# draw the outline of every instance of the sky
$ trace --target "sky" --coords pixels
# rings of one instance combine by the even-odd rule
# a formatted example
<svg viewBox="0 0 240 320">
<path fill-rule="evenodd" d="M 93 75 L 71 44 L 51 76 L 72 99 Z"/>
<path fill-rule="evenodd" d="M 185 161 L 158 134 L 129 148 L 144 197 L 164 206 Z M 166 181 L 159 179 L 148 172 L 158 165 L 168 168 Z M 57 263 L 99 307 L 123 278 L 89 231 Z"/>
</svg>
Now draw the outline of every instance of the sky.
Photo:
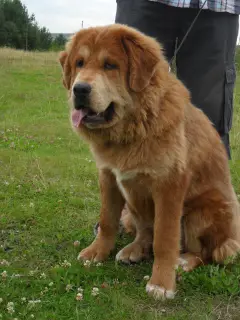
<svg viewBox="0 0 240 320">
<path fill-rule="evenodd" d="M 74 33 L 82 28 L 82 21 L 84 27 L 103 25 L 114 23 L 116 8 L 116 0 L 21 0 L 27 7 L 30 14 L 34 13 L 38 24 L 42 27 L 47 27 L 51 33 Z M 238 39 L 238 44 L 240 41 L 240 33 Z"/>
<path fill-rule="evenodd" d="M 47 27 L 51 33 L 74 33 L 80 29 L 83 21 L 83 26 L 85 27 L 110 24 L 114 22 L 116 9 L 116 0 L 21 0 L 27 6 L 29 14 L 34 13 L 37 21 L 39 25 Z"/>
</svg>

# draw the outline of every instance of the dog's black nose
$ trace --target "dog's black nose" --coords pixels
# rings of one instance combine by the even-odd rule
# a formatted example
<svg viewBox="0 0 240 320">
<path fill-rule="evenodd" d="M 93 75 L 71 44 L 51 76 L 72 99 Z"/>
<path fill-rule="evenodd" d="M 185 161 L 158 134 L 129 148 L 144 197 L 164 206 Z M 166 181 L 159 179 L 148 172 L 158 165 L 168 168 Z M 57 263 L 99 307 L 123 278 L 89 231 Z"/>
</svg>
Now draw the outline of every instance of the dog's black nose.
<svg viewBox="0 0 240 320">
<path fill-rule="evenodd" d="M 78 83 L 74 85 L 73 90 L 74 94 L 76 97 L 81 96 L 83 97 L 89 95 L 89 94 L 91 91 L 91 86 L 87 83 L 81 82 L 83 83 Z"/>
</svg>

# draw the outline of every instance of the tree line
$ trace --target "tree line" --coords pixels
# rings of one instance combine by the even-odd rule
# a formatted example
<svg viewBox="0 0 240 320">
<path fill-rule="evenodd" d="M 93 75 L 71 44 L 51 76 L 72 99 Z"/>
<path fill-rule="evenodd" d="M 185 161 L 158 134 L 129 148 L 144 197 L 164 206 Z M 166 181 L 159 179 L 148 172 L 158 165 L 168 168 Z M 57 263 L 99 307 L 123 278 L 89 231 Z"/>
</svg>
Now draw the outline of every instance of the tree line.
<svg viewBox="0 0 240 320">
<path fill-rule="evenodd" d="M 58 50 L 62 48 L 66 42 L 66 38 L 61 34 L 54 38 L 54 40 L 52 36 L 48 29 L 44 27 L 40 27 L 37 22 L 34 14 L 29 15 L 27 8 L 20 0 L 0 0 L 0 47 L 10 47 L 18 49 L 29 50 L 38 50 L 43 51 L 52 49 L 53 50 Z"/>
</svg>

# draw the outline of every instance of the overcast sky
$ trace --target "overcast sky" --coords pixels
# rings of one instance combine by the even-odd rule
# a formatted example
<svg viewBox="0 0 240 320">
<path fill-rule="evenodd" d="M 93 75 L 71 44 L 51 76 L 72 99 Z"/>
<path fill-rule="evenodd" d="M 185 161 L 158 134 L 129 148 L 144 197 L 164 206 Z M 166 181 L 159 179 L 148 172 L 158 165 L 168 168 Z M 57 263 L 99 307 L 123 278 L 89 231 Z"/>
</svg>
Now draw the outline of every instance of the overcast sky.
<svg viewBox="0 0 240 320">
<path fill-rule="evenodd" d="M 116 0 L 21 0 L 27 7 L 30 14 L 35 13 L 36 19 L 40 26 L 44 26 L 48 28 L 51 33 L 73 33 L 77 31 L 81 28 L 82 20 L 85 27 L 110 24 L 114 22 L 116 9 Z"/>
<path fill-rule="evenodd" d="M 82 21 L 84 22 L 84 27 L 109 24 L 114 22 L 116 7 L 116 0 L 21 0 L 27 7 L 30 14 L 35 13 L 36 19 L 40 26 L 45 26 L 53 33 L 72 33 L 80 29 Z"/>
</svg>

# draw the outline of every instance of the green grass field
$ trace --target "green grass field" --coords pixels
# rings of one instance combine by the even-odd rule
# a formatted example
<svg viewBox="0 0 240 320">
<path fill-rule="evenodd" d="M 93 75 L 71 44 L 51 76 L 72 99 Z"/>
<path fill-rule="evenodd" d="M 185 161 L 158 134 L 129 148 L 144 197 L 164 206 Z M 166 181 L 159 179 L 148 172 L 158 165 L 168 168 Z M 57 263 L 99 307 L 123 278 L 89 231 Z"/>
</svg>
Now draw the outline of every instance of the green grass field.
<svg viewBox="0 0 240 320">
<path fill-rule="evenodd" d="M 91 320 L 95 319 L 110 320 L 166 319 L 170 320 L 201 319 L 240 319 L 240 261 L 231 266 L 222 266 L 212 265 L 199 268 L 188 274 L 183 274 L 179 277 L 176 300 L 168 302 L 157 302 L 146 296 L 144 276 L 151 274 L 151 263 L 129 266 L 117 265 L 114 260 L 115 252 L 131 240 L 124 237 L 118 239 L 116 250 L 107 262 L 102 265 L 85 266 L 76 260 L 79 251 L 93 240 L 92 227 L 98 218 L 100 203 L 96 168 L 87 146 L 73 133 L 70 127 L 66 94 L 61 82 L 61 72 L 55 53 L 25 53 L 1 48 L 0 56 L 0 243 L 0 319 L 75 320 Z M 235 93 L 235 109 L 232 139 L 233 159 L 230 164 L 234 186 L 240 195 L 240 78 L 239 76 Z M 80 301 L 76 299 L 79 287 L 83 288 L 83 297 Z M 91 294 L 94 287 L 99 288 L 98 295 Z"/>
</svg>

